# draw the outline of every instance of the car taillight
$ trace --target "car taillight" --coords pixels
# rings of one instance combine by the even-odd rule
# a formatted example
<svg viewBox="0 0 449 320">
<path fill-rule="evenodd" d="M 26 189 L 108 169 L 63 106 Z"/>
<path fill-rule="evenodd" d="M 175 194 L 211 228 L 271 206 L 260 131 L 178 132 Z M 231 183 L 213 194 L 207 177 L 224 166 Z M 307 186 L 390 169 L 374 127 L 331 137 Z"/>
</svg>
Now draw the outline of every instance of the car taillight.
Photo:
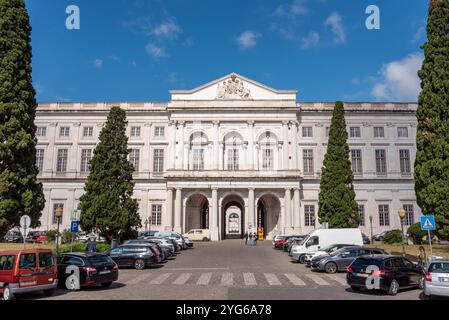
<svg viewBox="0 0 449 320">
<path fill-rule="evenodd" d="M 112 269 L 114 270 L 118 270 L 118 266 L 119 265 L 115 264 Z"/>
<path fill-rule="evenodd" d="M 372 272 L 372 274 L 373 276 L 382 277 L 386 275 L 386 274 L 385 270 L 376 270 Z"/>
<path fill-rule="evenodd" d="M 157 256 L 156 252 L 152 252 L 151 255 L 153 257 Z"/>
<path fill-rule="evenodd" d="M 425 275 L 425 281 L 428 282 L 432 282 L 432 278 L 430 273 L 428 272 L 426 272 Z"/>
<path fill-rule="evenodd" d="M 346 271 L 348 273 L 353 273 L 353 269 L 350 267 L 348 267 Z"/>
<path fill-rule="evenodd" d="M 96 268 L 92 267 L 83 267 L 83 271 L 84 270 L 88 273 L 90 273 L 97 272 Z"/>
</svg>

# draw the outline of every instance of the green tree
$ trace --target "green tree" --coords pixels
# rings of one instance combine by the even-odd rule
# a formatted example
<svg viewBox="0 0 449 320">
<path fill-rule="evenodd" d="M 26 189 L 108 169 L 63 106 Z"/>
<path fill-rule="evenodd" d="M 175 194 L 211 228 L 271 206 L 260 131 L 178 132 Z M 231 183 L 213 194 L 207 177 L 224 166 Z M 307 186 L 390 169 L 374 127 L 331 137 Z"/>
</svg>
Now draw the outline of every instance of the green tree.
<svg viewBox="0 0 449 320">
<path fill-rule="evenodd" d="M 449 233 L 449 4 L 448 0 L 431 0 L 429 7 L 429 14 L 427 26 L 427 41 L 423 46 L 425 57 L 419 76 L 422 80 L 417 113 L 418 124 L 417 135 L 417 152 L 414 171 L 416 196 L 418 204 L 424 214 L 435 214 L 437 227 L 440 236 L 448 237 Z"/>
<path fill-rule="evenodd" d="M 4 234 L 7 230 L 19 224 L 20 217 L 25 214 L 31 217 L 31 227 L 39 226 L 39 220 L 45 201 L 41 184 L 37 182 L 37 176 L 38 170 L 35 164 L 37 141 L 35 135 L 36 128 L 34 124 L 36 103 L 31 74 L 32 51 L 30 43 L 31 31 L 28 14 L 23 0 L 0 0 L 0 235 Z"/>
<path fill-rule="evenodd" d="M 132 176 L 134 169 L 133 165 L 128 161 L 127 137 L 125 133 L 127 124 L 125 111 L 116 106 L 110 110 L 106 123 L 99 136 L 99 141 L 90 164 L 90 172 L 84 188 L 85 192 L 80 199 L 79 207 L 81 211 L 80 226 L 86 232 L 99 231 L 110 240 L 119 238 L 121 234 L 129 233 L 133 228 L 141 226 L 137 200 L 132 198 L 134 186 Z"/>
<path fill-rule="evenodd" d="M 344 106 L 342 102 L 338 101 L 335 105 L 333 112 L 329 135 L 327 152 L 324 159 L 320 184 L 319 205 L 319 215 L 320 223 L 328 222 L 330 228 L 345 228 L 358 227 L 360 219 L 358 211 L 358 205 L 355 200 L 355 192 L 353 186 L 353 174 L 349 157 L 349 147 L 346 141 L 348 137 L 344 115 Z"/>
</svg>

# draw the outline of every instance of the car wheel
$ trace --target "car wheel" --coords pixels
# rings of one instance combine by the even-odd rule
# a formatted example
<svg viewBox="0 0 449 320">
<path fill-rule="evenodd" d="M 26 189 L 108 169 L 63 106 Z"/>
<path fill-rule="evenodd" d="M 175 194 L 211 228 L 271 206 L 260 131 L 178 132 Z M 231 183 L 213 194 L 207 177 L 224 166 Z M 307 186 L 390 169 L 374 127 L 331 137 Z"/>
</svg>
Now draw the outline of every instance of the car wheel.
<svg viewBox="0 0 449 320">
<path fill-rule="evenodd" d="M 306 257 L 305 255 L 301 255 L 298 260 L 299 263 L 304 264 L 306 263 Z"/>
<path fill-rule="evenodd" d="M 110 282 L 101 283 L 101 285 L 103 288 L 107 288 L 111 286 L 113 282 L 112 281 Z"/>
<path fill-rule="evenodd" d="M 399 290 L 399 285 L 397 281 L 396 280 L 392 280 L 388 291 L 388 295 L 395 296 L 396 296 Z"/>
<path fill-rule="evenodd" d="M 45 290 L 43 291 L 45 296 L 49 297 L 53 295 L 55 291 L 55 289 L 47 289 L 49 290 Z"/>
<path fill-rule="evenodd" d="M 326 273 L 334 274 L 335 273 L 339 270 L 338 269 L 337 265 L 333 262 L 329 262 L 325 265 L 325 269 Z"/>
<path fill-rule="evenodd" d="M 428 301 L 432 300 L 432 296 L 431 295 L 427 295 L 425 293 L 423 296 L 425 301 L 426 300 Z"/>
<path fill-rule="evenodd" d="M 359 292 L 360 291 L 360 287 L 355 286 L 351 286 L 351 289 L 356 292 Z"/>
<path fill-rule="evenodd" d="M 145 268 L 145 264 L 144 260 L 140 259 L 138 259 L 134 261 L 134 268 L 138 270 L 141 270 Z"/>
<path fill-rule="evenodd" d="M 209 238 L 205 237 L 201 240 L 204 241 L 208 241 L 208 239 Z"/>
<path fill-rule="evenodd" d="M 12 291 L 10 289 L 8 285 L 6 285 L 3 290 L 3 300 L 7 301 L 14 300 L 14 295 Z"/>
</svg>

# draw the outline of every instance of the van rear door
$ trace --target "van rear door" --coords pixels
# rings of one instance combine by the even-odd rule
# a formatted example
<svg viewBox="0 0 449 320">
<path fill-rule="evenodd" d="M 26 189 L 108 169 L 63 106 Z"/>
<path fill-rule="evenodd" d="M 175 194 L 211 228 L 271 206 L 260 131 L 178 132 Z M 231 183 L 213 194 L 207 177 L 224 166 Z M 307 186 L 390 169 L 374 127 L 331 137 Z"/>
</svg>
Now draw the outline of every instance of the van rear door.
<svg viewBox="0 0 449 320">
<path fill-rule="evenodd" d="M 19 257 L 18 275 L 19 283 L 19 288 L 24 288 L 38 285 L 38 275 L 39 271 L 37 267 L 37 258 L 36 253 L 21 253 Z"/>
<path fill-rule="evenodd" d="M 38 255 L 38 265 L 39 273 L 37 277 L 38 285 L 45 285 L 52 284 L 57 276 L 55 270 L 55 260 L 53 255 L 51 251 L 47 251 L 49 252 L 39 252 Z"/>
</svg>

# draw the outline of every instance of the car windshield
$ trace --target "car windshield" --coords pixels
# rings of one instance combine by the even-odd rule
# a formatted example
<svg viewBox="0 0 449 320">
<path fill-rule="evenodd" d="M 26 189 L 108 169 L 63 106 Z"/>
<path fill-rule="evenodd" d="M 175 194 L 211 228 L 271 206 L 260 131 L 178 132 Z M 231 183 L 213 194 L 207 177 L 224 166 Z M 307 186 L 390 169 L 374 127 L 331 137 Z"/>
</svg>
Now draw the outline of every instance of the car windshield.
<svg viewBox="0 0 449 320">
<path fill-rule="evenodd" d="M 432 273 L 449 273 L 449 262 L 439 262 L 437 263 L 432 263 L 429 267 L 429 272 Z"/>
<path fill-rule="evenodd" d="M 94 255 L 96 256 L 91 256 L 86 259 L 94 266 L 99 266 L 101 265 L 113 263 L 112 259 L 109 256 L 105 255 Z"/>
<path fill-rule="evenodd" d="M 330 245 L 322 249 L 322 251 L 324 251 L 328 253 L 331 253 L 336 251 L 341 247 L 338 245 L 332 244 L 334 245 Z"/>
</svg>

